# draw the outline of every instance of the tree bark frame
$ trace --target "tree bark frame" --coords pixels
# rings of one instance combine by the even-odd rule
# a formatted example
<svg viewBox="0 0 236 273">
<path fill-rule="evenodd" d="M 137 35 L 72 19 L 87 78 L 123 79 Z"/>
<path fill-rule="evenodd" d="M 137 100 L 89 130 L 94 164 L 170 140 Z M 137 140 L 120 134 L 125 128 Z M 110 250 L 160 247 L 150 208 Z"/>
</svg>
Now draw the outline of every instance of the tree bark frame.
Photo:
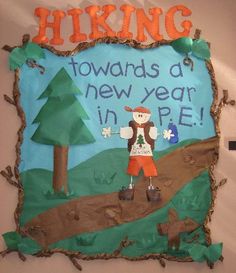
<svg viewBox="0 0 236 273">
<path fill-rule="evenodd" d="M 164 45 L 168 45 L 173 41 L 162 40 L 148 45 L 144 45 L 133 40 L 126 40 L 115 37 L 105 37 L 89 42 L 80 43 L 74 50 L 64 51 L 60 51 L 48 45 L 42 44 L 40 46 L 47 49 L 58 56 L 72 56 L 82 51 L 95 46 L 97 44 L 103 43 L 110 44 L 124 44 L 130 47 L 141 49 L 155 48 Z M 175 261 L 190 262 L 193 260 L 189 257 L 184 258 L 158 254 L 153 254 L 132 258 L 119 255 L 109 254 L 104 253 L 91 256 L 83 254 L 79 252 L 72 252 L 61 249 L 53 249 L 49 250 L 44 250 L 40 252 L 35 256 L 44 257 L 48 257 L 56 253 L 62 253 L 68 256 L 72 255 L 84 260 L 102 259 L 123 258 L 134 261 L 138 260 L 157 259 L 161 262 L 164 259 Z M 16 159 L 14 168 L 17 181 L 21 185 L 19 172 L 20 156 L 20 149 L 23 139 L 23 133 L 26 126 L 25 115 L 20 103 L 20 93 L 19 89 L 20 69 L 15 69 L 15 78 L 13 86 L 13 97 L 18 115 L 21 121 L 21 125 L 18 131 L 18 137 L 16 145 Z M 213 94 L 213 102 L 211 106 L 211 115 L 214 121 L 215 127 L 216 137 L 220 138 L 220 132 L 219 123 L 221 111 L 225 103 L 222 103 L 222 98 L 219 104 L 218 101 L 218 87 L 215 78 L 215 73 L 211 61 L 206 61 L 205 63 L 211 79 L 211 83 Z M 207 243 L 210 244 L 211 242 L 210 229 L 206 226 L 211 219 L 211 216 L 214 210 L 214 206 L 217 190 L 217 182 L 214 176 L 214 168 L 218 158 L 218 150 L 216 156 L 209 169 L 211 180 L 212 197 L 210 209 L 204 223 L 204 227 Z M 24 194 L 24 190 L 18 190 L 18 203 L 15 212 L 16 231 L 21 233 L 20 228 L 19 219 L 23 206 Z M 9 46 L 4 46 L 3 49 L 11 52 L 16 46 L 11 47 Z"/>
</svg>

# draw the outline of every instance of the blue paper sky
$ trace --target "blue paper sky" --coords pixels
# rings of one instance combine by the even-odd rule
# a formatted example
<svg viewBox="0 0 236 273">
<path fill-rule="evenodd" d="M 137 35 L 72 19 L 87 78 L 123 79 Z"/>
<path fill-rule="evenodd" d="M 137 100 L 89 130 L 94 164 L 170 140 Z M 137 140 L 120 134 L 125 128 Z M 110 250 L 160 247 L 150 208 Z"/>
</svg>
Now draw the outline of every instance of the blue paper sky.
<svg viewBox="0 0 236 273">
<path fill-rule="evenodd" d="M 21 156 L 22 160 L 20 167 L 20 171 L 35 168 L 53 169 L 53 147 L 32 142 L 31 138 L 38 125 L 32 122 L 47 99 L 36 100 L 45 89 L 51 80 L 63 66 L 73 79 L 83 94 L 77 97 L 91 119 L 84 122 L 96 139 L 96 143 L 79 146 L 70 146 L 69 155 L 69 168 L 76 166 L 81 162 L 104 150 L 112 148 L 126 148 L 128 143 L 117 135 L 105 140 L 101 134 L 102 128 L 111 126 L 116 132 L 121 127 L 125 127 L 132 118 L 132 114 L 123 110 L 126 105 L 131 107 L 142 106 L 149 108 L 152 114 L 151 118 L 161 134 L 171 120 L 178 128 L 180 141 L 192 138 L 205 139 L 215 135 L 214 124 L 210 114 L 210 108 L 213 98 L 210 77 L 203 60 L 192 57 L 195 69 L 191 72 L 190 67 L 183 65 L 183 56 L 175 52 L 171 46 L 162 46 L 158 48 L 145 50 L 137 50 L 124 45 L 111 45 L 101 44 L 70 57 L 58 57 L 45 49 L 46 58 L 38 62 L 46 68 L 45 74 L 41 75 L 37 69 L 30 68 L 25 65 L 21 68 L 20 81 L 21 102 L 26 116 L 27 127 L 24 132 L 24 141 L 21 148 L 22 152 Z M 160 135 L 155 146 L 155 150 L 162 150 L 168 148 L 171 144 Z M 182 102 L 171 97 L 171 91 L 176 88 L 184 88 L 184 94 Z M 162 118 L 162 126 L 159 113 L 168 110 L 162 107 L 170 107 L 171 113 L 167 116 Z M 96 76 L 95 73 L 100 66 L 108 69 L 107 76 L 102 73 Z M 105 123 L 106 111 L 112 111 L 116 114 L 117 124 L 114 124 L 114 115 L 110 112 L 107 123 Z M 124 93 L 119 100 L 117 97 L 123 88 L 126 93 L 131 85 L 129 98 Z M 143 72 L 142 68 L 137 68 L 143 61 L 146 71 L 146 77 L 141 77 Z M 119 72 L 119 62 L 123 72 L 127 76 L 117 76 Z M 97 98 L 95 98 L 95 91 L 94 87 L 87 88 L 90 84 L 97 88 Z M 179 73 L 179 65 L 181 66 L 182 76 L 176 77 Z M 173 95 L 177 98 L 180 90 L 176 90 Z M 181 108 L 184 116 L 180 119 Z M 145 98 L 150 91 L 152 95 Z M 172 66 L 172 76 L 169 70 Z M 73 68 L 72 61 L 76 63 Z"/>
</svg>

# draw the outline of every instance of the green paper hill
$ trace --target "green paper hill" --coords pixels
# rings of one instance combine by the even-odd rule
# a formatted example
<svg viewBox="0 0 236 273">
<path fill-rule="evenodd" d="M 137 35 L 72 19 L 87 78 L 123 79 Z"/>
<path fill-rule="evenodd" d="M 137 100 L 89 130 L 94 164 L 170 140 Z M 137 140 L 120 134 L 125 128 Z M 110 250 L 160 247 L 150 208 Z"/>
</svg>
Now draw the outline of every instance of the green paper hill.
<svg viewBox="0 0 236 273">
<path fill-rule="evenodd" d="M 85 233 L 81 235 L 71 237 L 53 244 L 50 247 L 51 249 L 56 248 L 61 248 L 72 251 L 80 251 L 85 254 L 89 255 L 93 255 L 101 253 L 111 253 L 116 249 L 117 249 L 120 243 L 126 236 L 135 243 L 128 247 L 123 249 L 121 254 L 130 258 L 152 253 L 167 253 L 165 254 L 181 257 L 185 257 L 189 256 L 187 250 L 193 246 L 196 242 L 205 245 L 205 235 L 202 226 L 190 234 L 182 233 L 180 250 L 167 250 L 167 236 L 160 236 L 157 232 L 157 224 L 168 221 L 168 209 L 173 208 L 178 212 L 179 218 L 183 219 L 190 214 L 192 219 L 199 223 L 203 223 L 208 211 L 211 201 L 210 180 L 207 170 L 198 177 L 190 182 L 180 190 L 166 206 L 143 218 L 129 223 L 91 233 Z M 198 240 L 188 244 L 197 233 Z"/>
<path fill-rule="evenodd" d="M 72 251 L 80 251 L 86 254 L 91 255 L 99 253 L 112 253 L 119 245 L 121 241 L 127 236 L 129 240 L 135 240 L 134 244 L 122 250 L 122 255 L 130 257 L 141 256 L 150 253 L 165 253 L 181 257 L 190 256 L 186 250 L 197 242 L 188 243 L 194 236 L 198 232 L 198 239 L 197 243 L 205 244 L 205 236 L 201 227 L 190 234 L 183 233 L 181 236 L 181 249 L 177 252 L 173 250 L 167 252 L 167 236 L 161 236 L 157 233 L 156 224 L 164 222 L 168 220 L 168 208 L 175 208 L 179 215 L 180 220 L 189 215 L 199 224 L 203 223 L 208 211 L 211 200 L 210 180 L 207 170 L 199 176 L 191 181 L 178 192 L 166 206 L 143 218 L 132 222 L 92 233 L 85 233 L 78 236 L 74 236 L 58 242 L 51 245 L 50 248 L 61 248 Z M 28 221 L 40 213 L 64 203 L 71 199 L 84 195 L 92 195 L 117 191 L 124 185 L 127 186 L 129 182 L 129 177 L 125 173 L 128 161 L 128 154 L 127 149 L 113 149 L 103 151 L 72 169 L 68 173 L 70 192 L 69 196 L 50 198 L 47 193 L 52 191 L 51 186 L 52 172 L 47 170 L 39 169 L 34 169 L 21 173 L 21 178 L 24 186 L 25 196 L 23 211 L 21 215 L 20 222 L 22 226 Z M 167 154 L 180 147 L 188 145 L 198 140 L 187 140 L 172 146 L 164 151 L 154 153 L 155 160 Z M 90 166 L 96 166 L 92 172 Z M 109 169 L 105 168 L 109 165 Z"/>
<path fill-rule="evenodd" d="M 52 194 L 50 199 L 50 193 L 52 193 L 52 173 L 51 171 L 43 169 L 32 169 L 21 173 L 21 180 L 24 187 L 25 197 L 23 210 L 20 219 L 20 224 L 23 225 L 28 221 L 40 213 L 64 203 L 69 199 L 87 195 L 92 195 L 119 191 L 123 186 L 127 186 L 130 181 L 130 177 L 126 174 L 126 170 L 128 163 L 129 154 L 126 148 L 118 148 L 116 149 L 111 149 L 103 151 L 78 165 L 68 171 L 68 177 L 69 193 L 68 197 L 62 194 L 59 198 L 53 198 Z M 167 154 L 180 147 L 188 145 L 198 141 L 193 139 L 183 141 L 165 150 L 157 152 L 154 152 L 154 158 L 158 159 Z M 94 166 L 94 170 L 91 170 L 91 166 Z"/>
</svg>

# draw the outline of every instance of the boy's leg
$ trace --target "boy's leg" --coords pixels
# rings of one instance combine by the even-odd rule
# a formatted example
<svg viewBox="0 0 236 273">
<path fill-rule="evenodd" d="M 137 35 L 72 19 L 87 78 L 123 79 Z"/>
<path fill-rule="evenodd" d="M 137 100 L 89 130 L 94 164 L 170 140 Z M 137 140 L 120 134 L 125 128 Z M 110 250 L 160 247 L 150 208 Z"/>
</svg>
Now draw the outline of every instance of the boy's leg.
<svg viewBox="0 0 236 273">
<path fill-rule="evenodd" d="M 139 157 L 134 156 L 130 156 L 129 159 L 128 167 L 127 170 L 127 174 L 131 175 L 132 176 L 138 176 L 139 172 L 141 168 L 140 162 L 139 161 Z"/>
<path fill-rule="evenodd" d="M 149 156 L 144 156 L 142 159 L 142 167 L 144 172 L 144 176 L 147 177 L 153 177 L 157 176 L 158 172 L 157 174 L 157 169 L 155 163 L 153 159 L 153 157 Z"/>
<path fill-rule="evenodd" d="M 153 159 L 154 158 L 147 156 L 149 157 L 143 157 L 143 169 L 145 177 L 149 177 L 149 185 L 148 189 L 152 189 L 155 187 L 152 184 L 152 177 L 157 176 L 157 169 L 155 165 L 155 163 Z"/>
</svg>

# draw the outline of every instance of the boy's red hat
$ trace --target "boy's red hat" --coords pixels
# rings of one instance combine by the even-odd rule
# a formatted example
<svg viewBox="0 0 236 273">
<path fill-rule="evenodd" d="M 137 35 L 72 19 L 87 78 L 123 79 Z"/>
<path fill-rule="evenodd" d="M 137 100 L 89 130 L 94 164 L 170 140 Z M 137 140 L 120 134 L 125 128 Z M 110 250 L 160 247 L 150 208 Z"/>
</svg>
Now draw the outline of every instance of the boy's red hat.
<svg viewBox="0 0 236 273">
<path fill-rule="evenodd" d="M 133 109 L 131 107 L 125 106 L 124 109 L 129 112 L 135 112 L 146 113 L 150 114 L 151 113 L 149 109 L 141 106 L 137 107 Z"/>
</svg>

